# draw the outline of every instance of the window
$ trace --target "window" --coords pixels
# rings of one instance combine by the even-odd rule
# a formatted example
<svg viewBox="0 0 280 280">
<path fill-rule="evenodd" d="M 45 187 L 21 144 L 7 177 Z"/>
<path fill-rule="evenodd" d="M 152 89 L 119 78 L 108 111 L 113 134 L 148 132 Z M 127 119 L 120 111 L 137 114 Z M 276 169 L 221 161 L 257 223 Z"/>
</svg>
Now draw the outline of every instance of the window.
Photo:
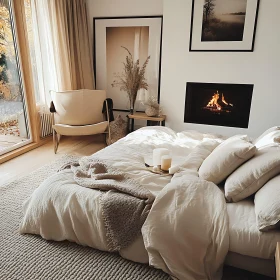
<svg viewBox="0 0 280 280">
<path fill-rule="evenodd" d="M 13 12 L 9 0 L 0 0 L 0 155 L 1 155 L 31 142 L 30 132 L 27 115 L 27 109 L 25 101 L 25 96 L 21 77 L 21 73 L 19 64 L 16 38 L 14 29 Z"/>
</svg>

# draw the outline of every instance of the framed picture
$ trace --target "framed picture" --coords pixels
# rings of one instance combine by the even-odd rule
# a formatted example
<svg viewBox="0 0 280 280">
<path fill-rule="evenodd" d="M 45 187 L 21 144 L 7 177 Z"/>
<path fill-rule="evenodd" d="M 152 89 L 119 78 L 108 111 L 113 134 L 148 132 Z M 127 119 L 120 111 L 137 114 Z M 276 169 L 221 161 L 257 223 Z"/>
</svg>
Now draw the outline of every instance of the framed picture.
<svg viewBox="0 0 280 280">
<path fill-rule="evenodd" d="M 160 94 L 161 53 L 162 43 L 162 16 L 140 16 L 138 17 L 110 17 L 94 18 L 94 61 L 96 89 L 105 89 L 107 92 L 107 97 L 112 98 L 115 111 L 129 111 L 128 97 L 126 92 L 122 91 L 117 87 L 113 87 L 112 84 L 115 78 L 116 74 L 123 72 L 124 64 L 128 51 L 132 54 L 134 61 L 139 60 L 141 67 L 149 55 L 150 57 L 146 70 L 145 75 L 148 85 L 148 94 L 159 100 Z M 139 104 L 137 110 L 141 111 L 144 110 L 144 106 Z"/>
<path fill-rule="evenodd" d="M 260 0 L 193 0 L 192 7 L 192 13 L 190 39 L 189 51 L 219 51 L 242 52 L 252 52 L 254 49 L 254 44 L 259 6 Z"/>
</svg>

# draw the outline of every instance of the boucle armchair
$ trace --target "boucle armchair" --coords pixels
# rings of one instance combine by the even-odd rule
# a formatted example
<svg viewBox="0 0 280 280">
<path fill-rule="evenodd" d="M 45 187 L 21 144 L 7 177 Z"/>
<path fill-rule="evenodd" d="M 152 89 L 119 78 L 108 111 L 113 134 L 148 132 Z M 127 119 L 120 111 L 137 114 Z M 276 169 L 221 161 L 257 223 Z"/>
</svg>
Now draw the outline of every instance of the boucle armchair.
<svg viewBox="0 0 280 280">
<path fill-rule="evenodd" d="M 53 135 L 54 151 L 56 154 L 59 145 L 60 135 L 71 136 L 90 135 L 104 133 L 108 133 L 110 139 L 110 130 L 109 123 L 108 106 L 106 98 L 106 92 L 102 90 L 91 90 L 84 89 L 80 90 L 64 91 L 59 92 L 51 91 L 52 100 L 50 110 L 53 115 Z M 104 101 L 106 108 L 106 120 L 105 120 L 102 112 Z"/>
</svg>

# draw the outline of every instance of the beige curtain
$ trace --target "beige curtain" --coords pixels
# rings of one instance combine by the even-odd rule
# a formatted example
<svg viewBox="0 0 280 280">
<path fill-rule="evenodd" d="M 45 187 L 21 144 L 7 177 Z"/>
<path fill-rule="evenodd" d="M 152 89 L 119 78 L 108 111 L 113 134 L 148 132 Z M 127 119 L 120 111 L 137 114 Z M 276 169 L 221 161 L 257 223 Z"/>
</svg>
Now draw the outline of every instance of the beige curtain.
<svg viewBox="0 0 280 280">
<path fill-rule="evenodd" d="M 94 75 L 93 70 L 91 45 L 89 39 L 89 34 L 87 16 L 86 0 L 48 0 L 48 9 L 54 54 L 54 58 L 59 91 L 60 90 L 90 89 L 94 89 Z"/>
</svg>

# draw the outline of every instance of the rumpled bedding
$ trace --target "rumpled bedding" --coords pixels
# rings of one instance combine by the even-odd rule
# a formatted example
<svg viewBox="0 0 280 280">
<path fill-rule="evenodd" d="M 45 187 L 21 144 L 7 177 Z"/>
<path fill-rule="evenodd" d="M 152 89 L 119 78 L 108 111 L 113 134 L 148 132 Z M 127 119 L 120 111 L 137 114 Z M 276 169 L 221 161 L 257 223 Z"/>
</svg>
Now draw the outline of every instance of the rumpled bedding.
<svg viewBox="0 0 280 280">
<path fill-rule="evenodd" d="M 59 171 L 66 169 L 70 169 L 73 173 L 73 177 L 77 184 L 82 187 L 103 191 L 100 197 L 100 205 L 107 238 L 107 243 L 109 251 L 118 251 L 130 245 L 139 235 L 142 227 L 148 215 L 155 198 L 147 189 L 142 187 L 136 180 L 132 180 L 126 176 L 126 174 L 114 169 L 100 158 L 92 158 L 87 161 L 69 163 L 61 167 Z"/>
<path fill-rule="evenodd" d="M 149 264 L 170 274 L 176 279 L 221 279 L 221 268 L 228 249 L 228 224 L 225 199 L 219 188 L 212 183 L 204 181 L 198 178 L 197 171 L 203 160 L 222 140 L 219 136 L 204 134 L 192 131 L 177 133 L 165 127 L 147 127 L 136 131 L 112 145 L 89 157 L 84 157 L 80 161 L 87 161 L 92 157 L 99 157 L 121 172 L 125 172 L 130 178 L 137 180 L 140 185 L 150 191 L 156 198 L 142 229 L 142 235 L 127 248 L 120 250 L 120 254 L 128 259 Z M 65 170 L 50 177 L 39 186 L 24 204 L 24 217 L 20 226 L 20 233 L 40 234 L 43 238 L 59 241 L 68 240 L 105 251 L 109 250 L 99 202 L 101 191 L 79 187 L 75 181 L 71 170 Z M 145 167 L 144 162 L 151 156 L 153 148 L 163 147 L 170 149 L 176 165 L 181 164 L 181 169 L 173 176 L 160 176 L 149 171 Z"/>
<path fill-rule="evenodd" d="M 166 272 L 176 279 L 221 279 L 223 263 L 228 252 L 229 246 L 228 218 L 226 208 L 226 204 L 223 193 L 214 183 L 203 180 L 198 177 L 198 169 L 202 162 L 211 152 L 216 146 L 216 142 L 207 142 L 197 146 L 189 156 L 186 162 L 180 172 L 176 173 L 169 184 L 162 190 L 156 198 L 149 215 L 142 229 L 145 247 L 149 256 L 149 264 Z"/>
</svg>

